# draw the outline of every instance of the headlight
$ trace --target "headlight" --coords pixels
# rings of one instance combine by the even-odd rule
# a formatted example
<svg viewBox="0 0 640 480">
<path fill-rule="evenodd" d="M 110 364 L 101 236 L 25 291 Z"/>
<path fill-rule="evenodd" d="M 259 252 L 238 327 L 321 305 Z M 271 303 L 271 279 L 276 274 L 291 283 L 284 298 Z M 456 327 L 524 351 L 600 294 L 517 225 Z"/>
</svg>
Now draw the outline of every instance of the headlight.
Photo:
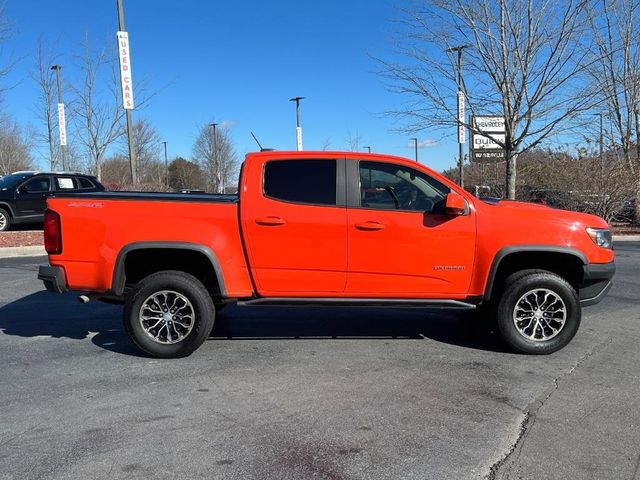
<svg viewBox="0 0 640 480">
<path fill-rule="evenodd" d="M 612 235 L 609 229 L 587 228 L 586 230 L 588 234 L 594 242 L 597 245 L 601 247 L 611 249 L 613 248 L 612 239 Z"/>
</svg>

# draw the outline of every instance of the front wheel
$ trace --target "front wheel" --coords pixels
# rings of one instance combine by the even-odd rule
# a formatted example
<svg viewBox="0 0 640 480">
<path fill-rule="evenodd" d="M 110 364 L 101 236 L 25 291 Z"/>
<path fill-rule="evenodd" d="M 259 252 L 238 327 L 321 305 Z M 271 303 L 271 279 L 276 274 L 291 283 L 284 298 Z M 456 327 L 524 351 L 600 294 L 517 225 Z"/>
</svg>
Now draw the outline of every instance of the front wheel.
<svg viewBox="0 0 640 480">
<path fill-rule="evenodd" d="M 576 291 L 565 279 L 551 272 L 540 270 L 526 270 L 510 275 L 505 282 L 505 289 L 497 307 L 497 323 L 501 336 L 510 347 L 519 352 L 529 354 L 549 354 L 561 349 L 569 343 L 578 330 L 581 319 L 581 309 Z"/>
<path fill-rule="evenodd" d="M 177 358 L 187 356 L 197 349 L 206 339 L 213 326 L 215 315 L 215 311 L 211 297 L 202 283 L 190 274 L 178 271 L 162 271 L 148 276 L 139 282 L 126 298 L 123 317 L 125 330 L 134 343 L 142 350 L 152 356 L 160 358 Z"/>
</svg>

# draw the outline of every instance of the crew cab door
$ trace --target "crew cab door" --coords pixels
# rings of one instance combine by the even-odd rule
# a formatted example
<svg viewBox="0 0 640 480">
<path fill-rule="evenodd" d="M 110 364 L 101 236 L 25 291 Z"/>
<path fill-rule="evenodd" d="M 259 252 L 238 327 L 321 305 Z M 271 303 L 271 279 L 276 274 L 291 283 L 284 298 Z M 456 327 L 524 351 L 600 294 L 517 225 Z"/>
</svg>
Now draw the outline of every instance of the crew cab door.
<svg viewBox="0 0 640 480">
<path fill-rule="evenodd" d="M 45 175 L 38 175 L 29 179 L 17 188 L 15 194 L 15 205 L 14 209 L 17 217 L 31 217 L 35 220 L 42 218 L 46 207 L 46 200 L 51 192 L 51 180 L 49 176 Z"/>
<path fill-rule="evenodd" d="M 450 189 L 426 173 L 399 163 L 363 161 L 347 161 L 348 183 L 348 276 L 346 292 L 349 296 L 368 296 L 384 298 L 439 298 L 454 294 L 465 294 L 469 287 L 474 262 L 476 229 L 475 213 L 470 209 L 462 215 L 446 215 L 445 210 L 446 197 Z"/>
<path fill-rule="evenodd" d="M 347 217 L 345 203 L 344 160 L 328 158 L 315 159 L 295 157 L 291 159 L 275 159 L 264 162 L 254 161 L 242 175 L 246 179 L 241 199 L 243 234 L 252 275 L 260 294 L 266 296 L 330 296 L 344 291 L 346 280 L 347 250 Z"/>
</svg>

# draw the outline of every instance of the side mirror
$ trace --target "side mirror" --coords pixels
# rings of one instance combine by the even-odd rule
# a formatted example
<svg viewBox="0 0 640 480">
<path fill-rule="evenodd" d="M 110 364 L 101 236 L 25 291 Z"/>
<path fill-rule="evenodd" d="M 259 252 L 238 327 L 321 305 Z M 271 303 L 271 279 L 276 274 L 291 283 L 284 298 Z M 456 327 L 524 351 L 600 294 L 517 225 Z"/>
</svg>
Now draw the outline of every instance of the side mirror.
<svg viewBox="0 0 640 480">
<path fill-rule="evenodd" d="M 447 194 L 446 200 L 445 207 L 446 214 L 453 215 L 464 215 L 467 210 L 467 205 L 466 201 L 463 196 L 453 191 Z"/>
</svg>

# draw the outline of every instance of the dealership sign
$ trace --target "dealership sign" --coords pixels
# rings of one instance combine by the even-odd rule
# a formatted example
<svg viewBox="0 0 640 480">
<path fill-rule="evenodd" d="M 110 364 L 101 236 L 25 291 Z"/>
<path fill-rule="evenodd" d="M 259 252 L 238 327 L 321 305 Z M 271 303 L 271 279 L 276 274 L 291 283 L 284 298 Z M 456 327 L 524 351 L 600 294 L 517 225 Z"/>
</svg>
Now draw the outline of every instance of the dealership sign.
<svg viewBox="0 0 640 480">
<path fill-rule="evenodd" d="M 117 33 L 119 57 L 121 80 L 123 107 L 126 109 L 134 109 L 133 91 L 131 67 L 131 61 L 129 51 L 129 44 L 128 33 L 123 31 L 118 31 Z"/>
<path fill-rule="evenodd" d="M 59 131 L 60 145 L 66 147 L 67 143 L 66 124 L 64 103 L 57 103 L 58 111 L 58 123 Z"/>
<path fill-rule="evenodd" d="M 465 134 L 465 99 L 463 91 L 459 91 L 457 95 L 458 105 L 458 143 L 463 145 L 466 141 Z"/>
<path fill-rule="evenodd" d="M 471 155 L 471 161 L 486 163 L 501 161 L 505 159 L 505 151 L 503 147 L 506 138 L 504 117 L 498 116 L 473 116 L 472 120 L 471 145 L 470 143 Z"/>
</svg>

